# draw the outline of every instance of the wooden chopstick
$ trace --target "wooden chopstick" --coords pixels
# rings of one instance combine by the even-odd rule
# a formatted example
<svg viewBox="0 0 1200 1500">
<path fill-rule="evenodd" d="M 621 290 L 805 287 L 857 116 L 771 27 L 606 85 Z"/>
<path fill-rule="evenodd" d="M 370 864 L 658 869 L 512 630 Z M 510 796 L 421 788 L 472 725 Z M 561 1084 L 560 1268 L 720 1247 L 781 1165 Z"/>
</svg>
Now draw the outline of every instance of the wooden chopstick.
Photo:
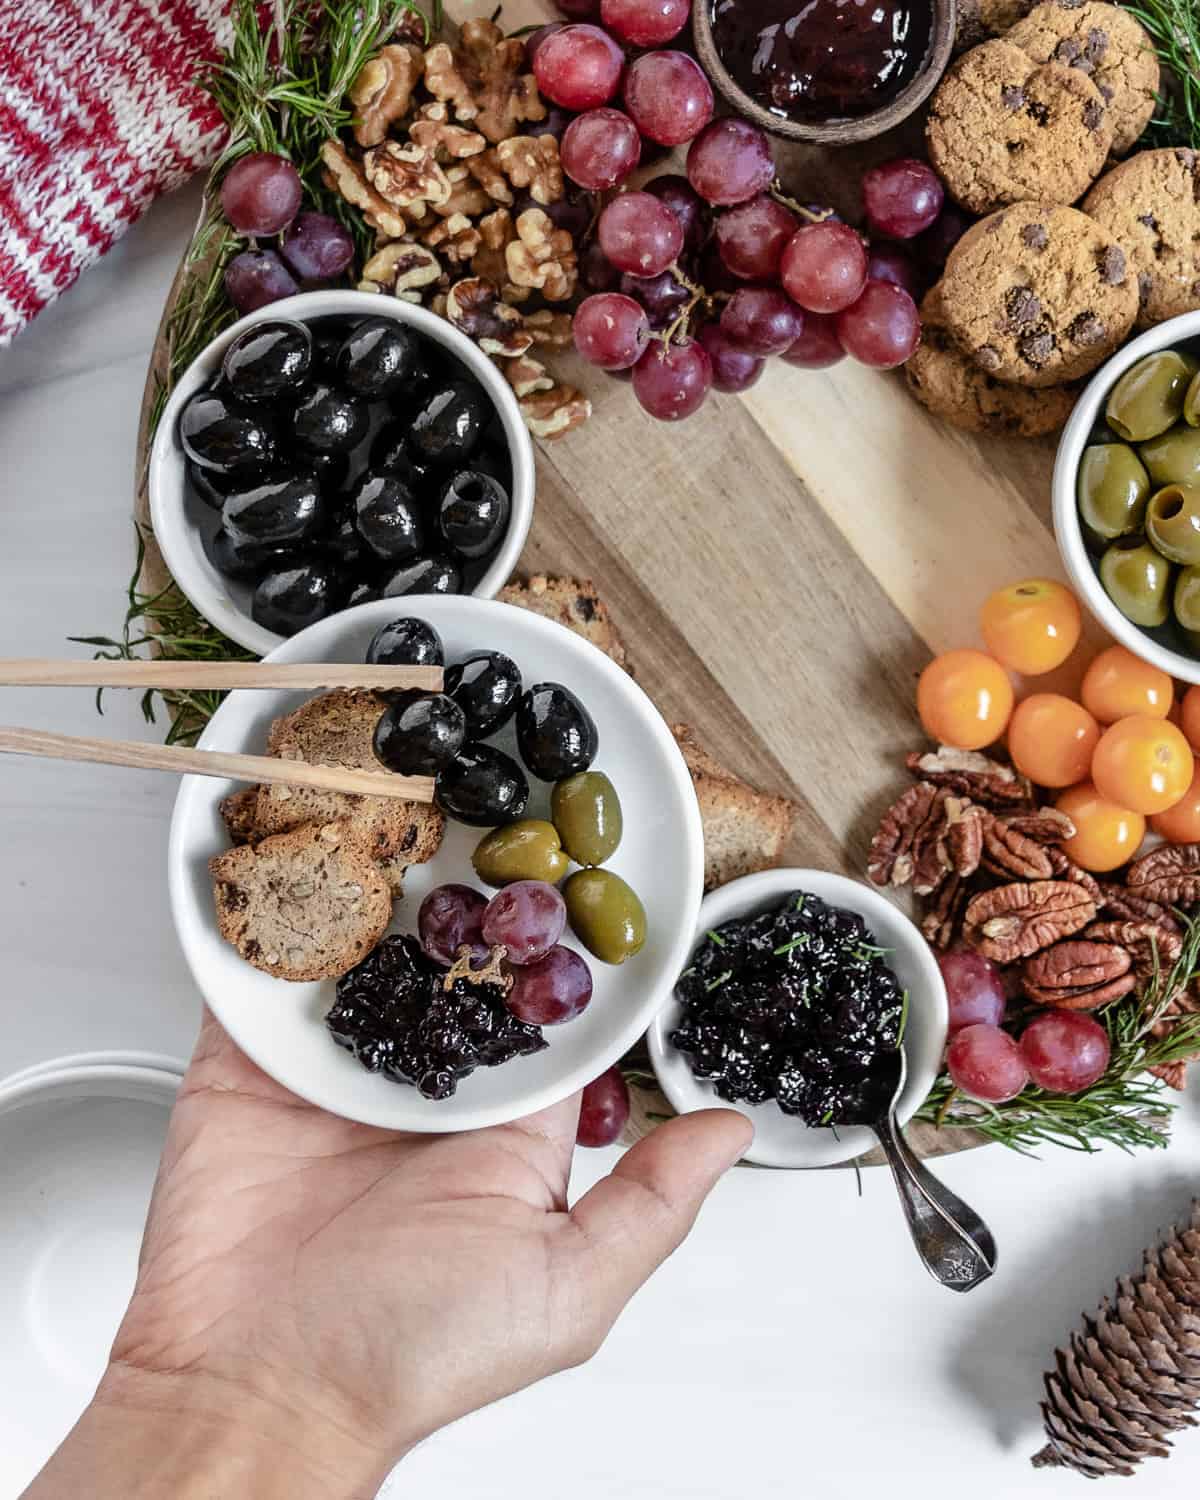
<svg viewBox="0 0 1200 1500">
<path fill-rule="evenodd" d="M 71 686 L 206 691 L 241 689 L 319 690 L 332 688 L 442 691 L 444 669 L 432 666 L 375 666 L 350 663 L 290 664 L 258 662 L 184 662 L 173 660 L 122 661 L 92 660 L 17 659 L 0 661 L 0 686 Z"/>
<path fill-rule="evenodd" d="M 377 796 L 428 803 L 433 799 L 434 779 L 426 777 L 404 777 L 384 771 L 364 771 L 263 756 L 63 735 L 20 727 L 0 727 L 0 753 L 208 776 L 244 781 L 307 787 L 325 791 Z"/>
</svg>

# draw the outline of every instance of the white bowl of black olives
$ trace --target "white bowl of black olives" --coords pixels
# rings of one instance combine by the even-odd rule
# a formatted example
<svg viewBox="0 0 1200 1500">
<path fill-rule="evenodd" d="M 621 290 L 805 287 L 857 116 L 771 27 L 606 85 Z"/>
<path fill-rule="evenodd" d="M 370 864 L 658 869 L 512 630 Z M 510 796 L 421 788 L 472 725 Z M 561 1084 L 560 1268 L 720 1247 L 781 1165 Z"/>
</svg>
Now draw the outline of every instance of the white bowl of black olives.
<svg viewBox="0 0 1200 1500">
<path fill-rule="evenodd" d="M 336 290 L 311 292 L 270 305 L 241 319 L 212 342 L 180 378 L 162 414 L 151 451 L 148 481 L 152 524 L 168 567 L 181 590 L 209 621 L 245 648 L 263 655 L 300 630 L 356 603 L 433 593 L 493 597 L 512 574 L 532 520 L 534 485 L 533 449 L 513 393 L 489 358 L 450 324 L 423 308 L 375 294 Z"/>
</svg>

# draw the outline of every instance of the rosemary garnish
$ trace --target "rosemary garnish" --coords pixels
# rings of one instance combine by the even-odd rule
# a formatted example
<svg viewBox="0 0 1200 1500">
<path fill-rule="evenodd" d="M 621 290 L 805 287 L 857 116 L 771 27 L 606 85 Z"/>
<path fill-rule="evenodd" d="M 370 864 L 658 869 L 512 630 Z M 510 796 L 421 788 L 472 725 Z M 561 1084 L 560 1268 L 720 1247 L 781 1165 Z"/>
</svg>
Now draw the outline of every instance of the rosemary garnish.
<svg viewBox="0 0 1200 1500">
<path fill-rule="evenodd" d="M 710 992 L 726 983 L 733 975 L 733 970 L 726 970 L 715 978 L 707 982 L 705 986 L 706 992 Z"/>
<path fill-rule="evenodd" d="M 1147 132 L 1147 144 L 1163 147 L 1173 146 L 1200 149 L 1200 11 L 1193 0 L 1145 0 L 1140 4 L 1127 7 L 1148 31 L 1164 70 L 1163 87 L 1158 100 L 1158 111 Z"/>
<path fill-rule="evenodd" d="M 727 945 L 726 941 L 714 930 L 709 929 L 706 933 L 706 937 L 717 946 L 724 949 Z"/>
<path fill-rule="evenodd" d="M 777 947 L 773 951 L 773 956 L 781 956 L 786 954 L 796 948 L 807 944 L 808 940 L 808 934 L 801 933 L 791 939 L 787 942 Z"/>
</svg>

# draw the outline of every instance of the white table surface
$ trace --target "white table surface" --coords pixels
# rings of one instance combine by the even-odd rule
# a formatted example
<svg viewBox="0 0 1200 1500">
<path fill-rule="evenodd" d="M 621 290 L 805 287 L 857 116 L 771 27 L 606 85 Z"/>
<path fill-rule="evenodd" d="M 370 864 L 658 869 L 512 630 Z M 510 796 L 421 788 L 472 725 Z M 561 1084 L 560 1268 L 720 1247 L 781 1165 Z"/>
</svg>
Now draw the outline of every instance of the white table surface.
<svg viewBox="0 0 1200 1500">
<path fill-rule="evenodd" d="M 750 1494 L 852 1500 L 883 1486 L 898 1500 L 959 1492 L 983 1500 L 1020 1493 L 1055 1500 L 1083 1493 L 1076 1476 L 1029 1470 L 1026 1457 L 1040 1445 L 1039 1381 L 1056 1345 L 1165 1224 L 1183 1215 L 1197 1186 L 1200 1092 L 1193 1084 L 1169 1151 L 1133 1158 L 1052 1152 L 1036 1163 L 991 1147 L 939 1165 L 942 1176 L 992 1223 L 1001 1251 L 999 1274 L 964 1300 L 933 1285 L 913 1259 L 888 1178 L 871 1171 L 860 1202 L 852 1174 L 734 1171 L 714 1194 L 689 1242 L 636 1300 L 593 1363 L 442 1432 L 407 1460 L 388 1493 L 535 1500 L 745 1500 Z M 139 399 L 159 311 L 196 208 L 194 188 L 160 204 L 108 257 L 0 356 L 0 655 L 61 655 L 67 636 L 117 630 L 132 556 L 131 477 Z M 129 1046 L 186 1055 L 199 1007 L 171 928 L 162 876 L 174 783 L 165 776 L 7 759 L 0 765 L 0 950 L 4 955 L 0 1076 L 60 1052 Z M 70 732 L 136 737 L 145 731 L 134 696 L 111 696 L 101 722 L 86 692 L 8 692 L 0 719 Z M 1119 1493 L 1144 1500 L 1195 1491 L 1200 1480 L 1200 1432 L 1182 1435 L 1170 1463 L 1152 1460 Z M 612 1165 L 615 1152 L 581 1153 L 578 1190 Z M 0 1451 L 0 1500 L 13 1500 L 17 1487 Z"/>
</svg>

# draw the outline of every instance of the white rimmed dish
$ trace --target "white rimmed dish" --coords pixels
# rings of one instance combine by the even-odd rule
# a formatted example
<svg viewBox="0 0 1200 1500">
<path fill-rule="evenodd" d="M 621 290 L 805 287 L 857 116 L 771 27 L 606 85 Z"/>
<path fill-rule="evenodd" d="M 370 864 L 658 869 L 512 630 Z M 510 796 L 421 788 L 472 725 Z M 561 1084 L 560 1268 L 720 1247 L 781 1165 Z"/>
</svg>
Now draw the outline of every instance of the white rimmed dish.
<svg viewBox="0 0 1200 1500">
<path fill-rule="evenodd" d="M 903 1126 L 927 1097 L 941 1067 L 948 1025 L 948 1002 L 940 970 L 929 946 L 911 921 L 886 898 L 859 881 L 819 870 L 783 868 L 743 877 L 708 894 L 701 907 L 692 949 L 708 931 L 728 921 L 769 908 L 792 891 L 805 891 L 833 905 L 860 913 L 880 945 L 891 950 L 887 960 L 910 997 L 903 1044 L 907 1062 L 907 1078 L 896 1115 Z M 809 1128 L 799 1119 L 784 1114 L 774 1102 L 756 1106 L 719 1100 L 711 1084 L 694 1076 L 686 1057 L 670 1044 L 669 1036 L 679 1023 L 684 1009 L 674 992 L 649 1028 L 648 1041 L 653 1067 L 664 1094 L 679 1114 L 712 1107 L 733 1107 L 753 1121 L 756 1133 L 745 1159 L 763 1166 L 786 1168 L 826 1167 L 852 1160 L 877 1144 L 873 1133 L 865 1127 Z"/>
<path fill-rule="evenodd" d="M 0 1320 L 0 1387 L 6 1395 L 0 1409 L 0 1474 L 6 1493 L 19 1494 L 52 1453 L 93 1394 L 133 1286 L 142 1233 L 172 1104 L 182 1075 L 182 1063 L 135 1053 L 101 1053 L 49 1060 L 0 1083 Z"/>
<path fill-rule="evenodd" d="M 1142 659 L 1184 681 L 1200 684 L 1200 657 L 1174 649 L 1170 625 L 1147 631 L 1128 620 L 1109 598 L 1099 578 L 1098 563 L 1086 547 L 1077 508 L 1077 475 L 1082 455 L 1096 426 L 1102 422 L 1106 399 L 1120 377 L 1145 356 L 1200 339 L 1200 311 L 1194 311 L 1155 326 L 1128 343 L 1097 370 L 1082 393 L 1060 437 L 1053 475 L 1053 522 L 1057 543 L 1070 581 L 1095 618 L 1120 643 Z"/>
<path fill-rule="evenodd" d="M 546 1028 L 547 1050 L 463 1078 L 453 1098 L 432 1103 L 411 1087 L 369 1074 L 328 1036 L 322 1022 L 334 995 L 334 982 L 292 985 L 248 966 L 218 934 L 207 863 L 229 843 L 217 809 L 232 783 L 189 777 L 181 785 L 172 821 L 168 860 L 171 906 L 184 953 L 201 992 L 234 1039 L 262 1068 L 298 1095 L 341 1115 L 385 1128 L 433 1132 L 478 1128 L 511 1120 L 561 1100 L 599 1075 L 637 1040 L 671 989 L 692 945 L 702 888 L 703 850 L 699 813 L 689 773 L 662 716 L 633 680 L 593 645 L 561 626 L 517 607 L 460 596 L 423 596 L 363 605 L 310 627 L 271 654 L 278 661 L 360 661 L 374 632 L 399 615 L 419 615 L 440 631 L 449 663 L 471 650 L 502 649 L 517 661 L 527 685 L 544 680 L 563 682 L 579 695 L 598 725 L 600 748 L 594 766 L 610 775 L 623 805 L 625 836 L 607 866 L 628 881 L 646 906 L 648 938 L 641 952 L 617 968 L 587 956 L 596 988 L 589 1008 L 573 1022 Z M 228 697 L 200 740 L 203 748 L 263 751 L 271 719 L 299 705 L 304 695 L 242 691 Z M 409 870 L 393 930 L 413 932 L 420 900 L 433 886 L 455 880 L 484 889 L 471 870 L 470 855 L 484 831 L 448 821 L 445 842 L 431 863 Z M 550 785 L 532 779 L 528 816 L 548 817 Z M 514 754 L 511 724 L 494 742 Z M 582 950 L 568 929 L 563 941 Z"/>
<path fill-rule="evenodd" d="M 485 389 L 502 422 L 512 465 L 511 513 L 507 533 L 471 592 L 475 597 L 492 598 L 509 579 L 523 547 L 532 520 L 535 482 L 533 447 L 514 394 L 492 361 L 447 321 L 425 309 L 388 296 L 349 290 L 310 291 L 275 302 L 242 318 L 212 341 L 180 377 L 161 415 L 149 458 L 148 493 L 153 529 L 167 565 L 179 588 L 204 616 L 231 639 L 262 656 L 273 649 L 284 639 L 254 622 L 250 615 L 251 588 L 223 577 L 208 558 L 203 541 L 217 530 L 218 520 L 213 511 L 188 492 L 184 457 L 177 434 L 178 417 L 186 401 L 218 373 L 226 348 L 247 326 L 275 319 L 309 320 L 329 316 L 387 316 L 407 325 L 460 360 Z"/>
</svg>

